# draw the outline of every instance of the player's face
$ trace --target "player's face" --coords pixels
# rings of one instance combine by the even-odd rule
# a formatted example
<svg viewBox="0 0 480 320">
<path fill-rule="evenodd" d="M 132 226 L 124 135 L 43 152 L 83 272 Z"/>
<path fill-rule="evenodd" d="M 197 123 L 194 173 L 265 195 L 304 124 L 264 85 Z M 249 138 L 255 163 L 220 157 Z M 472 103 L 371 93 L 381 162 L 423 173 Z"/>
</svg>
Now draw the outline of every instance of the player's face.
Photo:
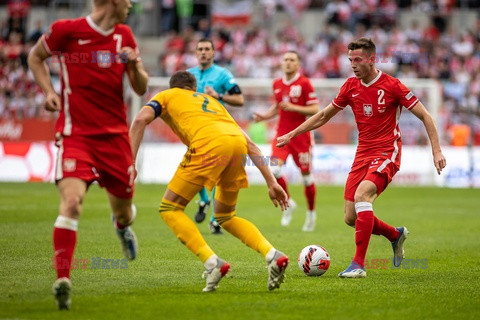
<svg viewBox="0 0 480 320">
<path fill-rule="evenodd" d="M 118 22 L 121 23 L 125 22 L 127 18 L 129 11 L 132 6 L 130 0 L 120 0 L 113 2 L 116 4 L 115 8 L 115 12 Z"/>
<path fill-rule="evenodd" d="M 215 52 L 210 42 L 199 42 L 197 45 L 196 49 L 196 53 L 198 62 L 203 68 L 208 67 L 212 64 L 214 60 Z"/>
<path fill-rule="evenodd" d="M 358 49 L 356 50 L 349 50 L 348 54 L 348 58 L 350 62 L 351 67 L 357 79 L 365 79 L 369 77 L 374 69 L 373 56 L 363 51 L 363 49 Z"/>
<path fill-rule="evenodd" d="M 294 53 L 286 53 L 283 58 L 281 66 L 283 71 L 286 75 L 291 75 L 296 74 L 300 67 L 300 62 L 298 56 Z"/>
</svg>

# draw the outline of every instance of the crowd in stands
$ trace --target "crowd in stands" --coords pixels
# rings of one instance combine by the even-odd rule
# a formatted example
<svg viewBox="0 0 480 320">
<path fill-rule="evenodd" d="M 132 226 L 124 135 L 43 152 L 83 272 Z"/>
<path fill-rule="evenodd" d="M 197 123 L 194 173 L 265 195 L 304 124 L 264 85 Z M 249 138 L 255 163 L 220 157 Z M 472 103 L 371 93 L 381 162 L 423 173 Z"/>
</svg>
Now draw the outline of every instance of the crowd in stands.
<svg viewBox="0 0 480 320">
<path fill-rule="evenodd" d="M 407 29 L 400 28 L 397 14 L 399 7 L 404 7 L 404 1 L 382 0 L 337 0 L 325 2 L 324 9 L 328 22 L 319 27 L 314 41 L 307 42 L 292 20 L 275 34 L 271 34 L 266 27 L 258 26 L 211 27 L 207 19 L 198 23 L 198 28 L 187 27 L 179 33 L 173 32 L 165 35 L 165 46 L 158 59 L 158 68 L 148 72 L 155 76 L 169 76 L 178 70 L 182 70 L 196 65 L 195 45 L 199 38 L 209 37 L 214 41 L 217 53 L 216 62 L 230 69 L 236 77 L 271 78 L 281 76 L 280 64 L 281 54 L 289 49 L 299 51 L 303 61 L 303 73 L 312 78 L 345 78 L 352 75 L 347 57 L 347 44 L 353 39 L 361 37 L 371 37 L 377 45 L 378 68 L 398 78 L 429 78 L 438 80 L 442 84 L 444 100 L 441 111 L 441 125 L 446 131 L 451 125 L 467 124 L 473 128 L 475 144 L 480 144 L 480 14 L 474 28 L 458 31 L 450 25 L 450 14 L 455 8 L 456 1 L 410 1 L 408 10 L 425 13 L 430 19 L 430 24 L 422 29 L 415 19 Z M 43 95 L 27 72 L 26 54 L 43 30 L 40 23 L 34 31 L 27 33 L 15 24 L 4 22 L 0 27 L 0 117 L 47 117 L 41 107 Z"/>
</svg>

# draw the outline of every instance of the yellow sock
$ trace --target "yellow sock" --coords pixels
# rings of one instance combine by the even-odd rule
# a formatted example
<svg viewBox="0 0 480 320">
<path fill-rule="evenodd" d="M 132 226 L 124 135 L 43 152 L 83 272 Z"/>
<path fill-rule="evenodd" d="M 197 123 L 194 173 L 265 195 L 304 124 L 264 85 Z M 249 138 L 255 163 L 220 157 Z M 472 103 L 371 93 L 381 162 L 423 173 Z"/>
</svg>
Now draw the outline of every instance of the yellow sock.
<svg viewBox="0 0 480 320">
<path fill-rule="evenodd" d="M 249 247 L 255 250 L 261 254 L 265 257 L 267 254 L 273 247 L 265 237 L 261 233 L 255 225 L 249 221 L 245 219 L 237 217 L 235 211 L 229 213 L 215 213 L 215 218 L 220 225 L 227 231 L 234 236 L 239 239 Z"/>
<path fill-rule="evenodd" d="M 185 213 L 183 207 L 176 203 L 163 199 L 159 211 L 162 218 L 182 243 L 204 263 L 210 256 L 215 254 L 205 241 L 198 229 L 193 222 Z"/>
</svg>

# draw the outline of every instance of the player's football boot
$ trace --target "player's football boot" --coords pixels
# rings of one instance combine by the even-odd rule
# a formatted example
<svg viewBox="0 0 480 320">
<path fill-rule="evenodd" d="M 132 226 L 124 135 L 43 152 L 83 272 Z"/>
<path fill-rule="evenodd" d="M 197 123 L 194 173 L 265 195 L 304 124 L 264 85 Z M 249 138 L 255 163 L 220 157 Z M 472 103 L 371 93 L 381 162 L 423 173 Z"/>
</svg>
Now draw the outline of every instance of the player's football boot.
<svg viewBox="0 0 480 320">
<path fill-rule="evenodd" d="M 209 227 L 213 235 L 214 234 L 223 234 L 221 230 L 221 226 L 219 225 L 217 221 L 214 220 L 209 222 Z"/>
<path fill-rule="evenodd" d="M 302 228 L 303 231 L 306 232 L 311 232 L 315 230 L 316 222 L 316 212 L 314 211 L 310 211 L 310 210 L 306 212 L 306 217 L 305 222 Z"/>
<path fill-rule="evenodd" d="M 281 225 L 285 227 L 289 225 L 292 219 L 293 212 L 296 208 L 297 206 L 295 202 L 291 197 L 288 201 L 289 207 L 285 210 L 282 212 Z"/>
<path fill-rule="evenodd" d="M 409 233 L 406 227 L 397 227 L 399 228 L 395 228 L 400 232 L 399 236 L 395 241 L 391 242 L 394 254 L 393 261 L 393 265 L 398 268 L 401 264 L 404 257 L 404 249 L 403 245 Z"/>
<path fill-rule="evenodd" d="M 205 288 L 203 288 L 202 292 L 210 292 L 216 290 L 220 281 L 228 272 L 230 268 L 230 267 L 229 263 L 221 259 L 217 258 L 217 266 L 209 270 L 204 271 L 202 275 L 202 278 L 206 279 L 206 284 Z"/>
<path fill-rule="evenodd" d="M 53 285 L 52 290 L 55 297 L 56 303 L 60 311 L 61 310 L 69 310 L 71 302 L 70 293 L 72 285 L 70 279 L 64 277 L 56 280 Z"/>
<path fill-rule="evenodd" d="M 363 268 L 355 262 L 352 261 L 348 268 L 338 274 L 338 277 L 343 278 L 365 278 L 366 276 L 366 272 L 364 268 Z"/>
<path fill-rule="evenodd" d="M 273 259 L 269 262 L 267 267 L 268 269 L 268 277 L 267 286 L 270 291 L 280 287 L 280 285 L 284 282 L 286 269 L 288 266 L 289 260 L 287 256 L 283 253 L 279 251 L 276 251 Z"/>
<path fill-rule="evenodd" d="M 210 205 L 210 201 L 206 202 L 200 200 L 199 202 L 198 200 L 198 209 L 195 215 L 195 220 L 198 224 L 199 223 L 203 222 L 209 209 Z"/>
<path fill-rule="evenodd" d="M 127 259 L 132 260 L 136 258 L 138 250 L 138 243 L 137 238 L 131 226 L 128 226 L 123 229 L 118 229 L 117 226 L 115 217 L 112 213 L 112 220 L 114 224 L 116 232 L 121 244 L 124 255 Z"/>
</svg>

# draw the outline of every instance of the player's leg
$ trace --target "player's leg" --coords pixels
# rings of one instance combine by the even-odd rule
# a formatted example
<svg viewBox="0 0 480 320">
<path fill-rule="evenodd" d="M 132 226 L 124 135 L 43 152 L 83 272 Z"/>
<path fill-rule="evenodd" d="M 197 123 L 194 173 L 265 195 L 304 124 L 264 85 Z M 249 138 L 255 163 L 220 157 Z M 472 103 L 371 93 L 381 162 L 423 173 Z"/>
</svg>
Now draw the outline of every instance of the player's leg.
<svg viewBox="0 0 480 320">
<path fill-rule="evenodd" d="M 60 193 L 60 203 L 59 214 L 55 222 L 53 234 L 54 257 L 54 261 L 57 274 L 57 279 L 53 285 L 53 292 L 59 309 L 69 309 L 71 303 L 70 292 L 71 288 L 70 273 L 72 260 L 77 239 L 78 221 L 82 208 L 83 201 L 87 188 L 86 182 L 80 179 L 69 177 L 61 180 L 56 184 Z"/>
<path fill-rule="evenodd" d="M 302 177 L 304 185 L 304 191 L 307 202 L 307 209 L 305 221 L 302 230 L 305 232 L 311 232 L 315 230 L 316 224 L 316 215 L 315 206 L 316 188 L 314 182 L 313 176 L 310 171 L 306 173 L 302 172 Z"/>
<path fill-rule="evenodd" d="M 137 211 L 135 206 L 132 202 L 132 198 L 120 198 L 109 192 L 107 192 L 112 212 L 112 219 L 116 232 L 121 244 L 123 253 L 126 258 L 130 260 L 135 259 L 138 253 L 138 240 L 131 226 L 135 220 Z"/>
<path fill-rule="evenodd" d="M 286 267 L 288 266 L 288 257 L 284 254 L 273 247 L 270 242 L 266 239 L 255 225 L 246 219 L 238 217 L 235 210 L 236 204 L 238 197 L 238 191 L 228 191 L 220 186 L 217 189 L 214 209 L 216 219 L 223 228 L 231 234 L 240 240 L 249 247 L 258 252 L 264 257 L 267 262 L 269 271 L 269 276 L 267 284 L 268 289 L 272 290 L 279 287 L 284 280 Z"/>
<path fill-rule="evenodd" d="M 313 177 L 311 173 L 312 167 L 312 148 L 311 144 L 309 140 L 298 140 L 298 144 L 292 145 L 292 157 L 295 163 L 301 172 L 304 185 L 304 192 L 306 199 L 308 209 L 306 213 L 305 222 L 302 229 L 303 231 L 308 232 L 314 231 L 316 223 L 315 200 L 316 194 L 316 190 Z"/>
<path fill-rule="evenodd" d="M 210 218 L 209 227 L 212 234 L 222 234 L 221 228 L 220 224 L 216 221 L 213 210 Z M 212 190 L 212 194 L 211 199 L 212 204 L 214 205 L 216 189 L 216 187 L 215 186 Z"/>
<path fill-rule="evenodd" d="M 277 148 L 272 150 L 273 154 L 270 160 L 270 165 L 272 173 L 280 185 L 285 191 L 289 199 L 289 206 L 286 210 L 282 211 L 281 226 L 288 226 L 291 222 L 294 210 L 296 209 L 296 204 L 294 200 L 290 196 L 288 192 L 288 188 L 287 183 L 282 173 L 282 169 L 286 159 L 288 157 L 288 153 L 285 153 L 284 150 L 280 151 L 275 150 L 281 148 Z"/>
<path fill-rule="evenodd" d="M 202 187 L 182 179 L 175 175 L 168 186 L 159 209 L 160 215 L 164 221 L 182 243 L 194 254 L 201 260 L 205 267 L 206 287 L 202 290 L 205 292 L 212 291 L 216 289 L 221 278 L 226 275 L 230 267 L 228 263 L 218 257 L 208 245 L 193 221 L 188 218 L 184 211 L 186 206 Z"/>
<path fill-rule="evenodd" d="M 198 207 L 197 211 L 195 215 L 195 220 L 198 224 L 199 223 L 203 222 L 209 209 L 211 205 L 210 199 L 209 199 L 207 190 L 204 186 L 200 191 L 199 193 L 200 199 L 198 202 Z M 212 194 L 212 198 L 213 200 L 213 196 Z M 213 214 L 212 212 L 212 216 L 213 218 Z"/>
<path fill-rule="evenodd" d="M 376 186 L 370 181 L 365 181 L 364 179 L 368 171 L 368 166 L 354 166 L 352 170 L 349 174 L 346 182 L 344 194 L 345 202 L 345 207 L 344 219 L 347 224 L 355 227 L 355 234 L 356 252 L 353 260 L 349 267 L 343 271 L 339 273 L 338 277 L 347 278 L 363 278 L 367 276 L 364 267 L 364 261 L 373 226 L 373 210 L 372 205 L 374 198 L 371 194 L 376 195 Z"/>
<path fill-rule="evenodd" d="M 131 226 L 133 224 L 136 214 L 136 208 L 132 203 L 132 199 L 134 191 L 134 183 L 135 173 L 128 135 L 125 134 L 121 135 L 114 135 L 103 139 L 101 143 L 105 151 L 101 153 L 95 153 L 95 167 L 98 173 L 97 182 L 106 189 L 111 209 L 112 220 L 124 254 L 127 259 L 131 260 L 135 259 L 138 253 L 138 244 L 136 236 Z"/>
<path fill-rule="evenodd" d="M 78 137 L 66 137 L 58 136 L 56 143 L 58 149 L 56 166 L 55 171 L 55 178 L 60 196 L 59 214 L 55 222 L 53 233 L 54 261 L 57 274 L 57 279 L 53 286 L 53 291 L 59 309 L 68 309 L 71 303 L 70 294 L 71 285 L 70 278 L 70 272 L 72 260 L 77 239 L 78 220 L 81 213 L 84 199 L 89 183 L 96 178 L 93 169 L 93 163 L 91 155 L 88 149 L 89 143 Z"/>
</svg>

